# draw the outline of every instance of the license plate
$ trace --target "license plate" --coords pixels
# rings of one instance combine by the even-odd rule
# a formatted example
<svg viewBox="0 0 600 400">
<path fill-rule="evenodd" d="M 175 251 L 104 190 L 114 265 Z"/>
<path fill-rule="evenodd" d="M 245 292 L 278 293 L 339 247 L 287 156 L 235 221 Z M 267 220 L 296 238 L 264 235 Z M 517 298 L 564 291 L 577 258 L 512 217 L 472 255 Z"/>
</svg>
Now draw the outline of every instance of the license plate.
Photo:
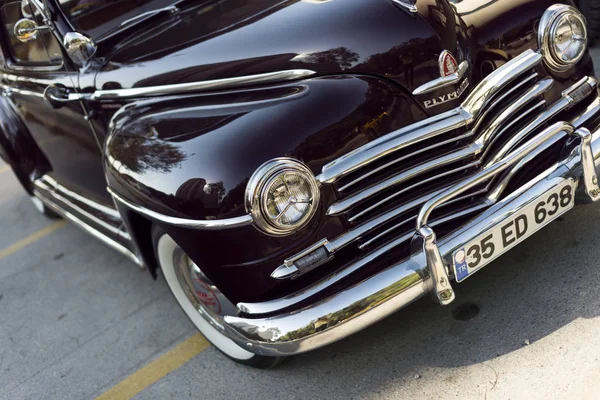
<svg viewBox="0 0 600 400">
<path fill-rule="evenodd" d="M 567 181 L 555 188 L 546 192 L 520 211 L 483 233 L 454 252 L 452 258 L 455 277 L 457 282 L 461 282 L 505 252 L 518 244 L 541 228 L 573 207 L 575 190 L 571 181 Z"/>
</svg>

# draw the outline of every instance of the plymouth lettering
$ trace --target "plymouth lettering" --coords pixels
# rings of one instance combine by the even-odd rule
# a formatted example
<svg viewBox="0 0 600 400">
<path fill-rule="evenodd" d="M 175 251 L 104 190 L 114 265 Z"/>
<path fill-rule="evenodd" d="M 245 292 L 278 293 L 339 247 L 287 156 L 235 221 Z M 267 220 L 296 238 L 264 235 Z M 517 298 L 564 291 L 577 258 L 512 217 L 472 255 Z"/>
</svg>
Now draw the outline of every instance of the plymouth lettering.
<svg viewBox="0 0 600 400">
<path fill-rule="evenodd" d="M 425 108 L 430 108 L 459 98 L 469 85 L 468 79 L 465 79 L 456 90 L 450 93 L 442 95 L 438 97 L 433 99 L 425 100 L 423 104 Z"/>
</svg>

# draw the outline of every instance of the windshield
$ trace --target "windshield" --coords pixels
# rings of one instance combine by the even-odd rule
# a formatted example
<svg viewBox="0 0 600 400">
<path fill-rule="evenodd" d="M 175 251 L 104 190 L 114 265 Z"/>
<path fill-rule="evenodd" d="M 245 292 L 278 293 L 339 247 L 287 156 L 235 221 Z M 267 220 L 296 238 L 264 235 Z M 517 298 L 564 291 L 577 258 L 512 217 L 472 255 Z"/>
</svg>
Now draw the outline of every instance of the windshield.
<svg viewBox="0 0 600 400">
<path fill-rule="evenodd" d="M 83 33 L 93 38 L 99 38 L 119 27 L 122 23 L 138 16 L 143 13 L 149 12 L 166 7 L 178 2 L 174 0 L 58 0 L 63 11 L 73 26 L 78 32 Z"/>
</svg>

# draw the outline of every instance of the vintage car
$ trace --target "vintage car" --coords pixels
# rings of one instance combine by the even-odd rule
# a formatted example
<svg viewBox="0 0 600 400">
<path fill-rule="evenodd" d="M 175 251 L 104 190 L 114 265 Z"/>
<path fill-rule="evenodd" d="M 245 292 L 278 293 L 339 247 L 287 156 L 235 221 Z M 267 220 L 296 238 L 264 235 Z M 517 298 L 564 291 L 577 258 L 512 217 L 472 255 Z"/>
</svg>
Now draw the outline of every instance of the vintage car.
<svg viewBox="0 0 600 400">
<path fill-rule="evenodd" d="M 600 198 L 596 168 L 600 158 L 600 100 L 587 43 L 585 19 L 574 4 L 515 0 L 474 1 L 420 0 L 114 0 L 26 0 L 1 2 L 1 153 L 41 212 L 49 216 L 61 215 L 127 256 L 155 278 L 161 274 L 188 317 L 221 352 L 240 363 L 266 368 L 276 364 L 284 357 L 315 349 L 353 334 L 427 294 L 443 306 L 454 301 L 454 286 L 576 205 Z"/>
</svg>

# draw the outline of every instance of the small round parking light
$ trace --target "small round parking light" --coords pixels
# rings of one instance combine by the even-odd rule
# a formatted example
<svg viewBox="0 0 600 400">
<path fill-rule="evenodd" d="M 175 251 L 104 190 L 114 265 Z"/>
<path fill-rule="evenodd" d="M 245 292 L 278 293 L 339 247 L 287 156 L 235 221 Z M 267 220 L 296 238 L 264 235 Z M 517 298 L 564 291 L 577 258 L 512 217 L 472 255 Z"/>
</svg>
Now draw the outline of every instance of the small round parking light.
<svg viewBox="0 0 600 400">
<path fill-rule="evenodd" d="M 280 236 L 292 234 L 304 226 L 313 216 L 318 205 L 320 194 L 317 182 L 311 171 L 303 164 L 291 158 L 278 158 L 269 161 L 258 168 L 249 181 L 246 191 L 246 208 L 253 218 L 254 225 L 263 232 L 273 236 Z"/>
<path fill-rule="evenodd" d="M 565 71 L 577 63 L 583 56 L 587 47 L 587 32 L 585 19 L 581 13 L 574 7 L 560 4 L 556 4 L 548 8 L 543 15 L 540 21 L 538 35 L 539 45 L 546 64 L 549 68 L 555 71 Z"/>
</svg>

